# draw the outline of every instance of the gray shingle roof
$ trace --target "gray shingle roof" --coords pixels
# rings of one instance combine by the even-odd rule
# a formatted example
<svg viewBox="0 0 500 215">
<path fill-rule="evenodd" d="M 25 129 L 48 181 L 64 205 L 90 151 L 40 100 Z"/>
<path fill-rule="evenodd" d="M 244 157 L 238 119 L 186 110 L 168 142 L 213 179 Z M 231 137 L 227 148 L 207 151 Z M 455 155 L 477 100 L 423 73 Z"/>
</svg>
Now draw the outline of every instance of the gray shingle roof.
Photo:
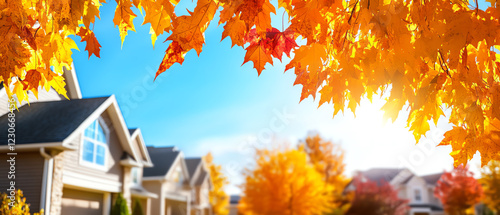
<svg viewBox="0 0 500 215">
<path fill-rule="evenodd" d="M 230 198 L 230 204 L 238 204 L 241 198 L 239 195 L 231 195 Z"/>
<path fill-rule="evenodd" d="M 138 128 L 129 128 L 128 130 L 131 136 L 137 129 Z"/>
<path fill-rule="evenodd" d="M 201 163 L 202 159 L 200 158 L 186 158 L 185 160 L 186 164 L 189 174 L 189 175 L 191 179 L 194 175 L 194 174 Z"/>
<path fill-rule="evenodd" d="M 370 169 L 366 171 L 361 172 L 361 174 L 367 178 L 368 180 L 376 182 L 377 184 L 381 184 L 383 182 L 389 182 L 393 180 L 403 169 L 380 168 L 373 168 L 375 169 Z"/>
<path fill-rule="evenodd" d="M 422 177 L 426 182 L 426 183 L 431 185 L 435 185 L 442 175 L 444 173 L 435 173 L 437 174 L 433 174 L 422 176 Z"/>
<path fill-rule="evenodd" d="M 61 142 L 66 138 L 86 119 L 102 104 L 110 97 L 99 97 L 101 98 L 78 99 L 44 102 L 37 102 L 22 106 L 18 111 L 14 111 L 15 115 L 15 130 L 16 144 L 38 143 Z M 0 145 L 7 145 L 8 123 L 8 113 L 0 117 Z"/>
<path fill-rule="evenodd" d="M 176 148 L 172 147 L 162 147 L 158 148 L 154 147 L 147 147 L 151 160 L 154 165 L 154 167 L 148 168 L 144 168 L 143 175 L 143 176 L 147 177 L 154 176 L 165 176 L 172 166 L 177 157 L 179 156 L 180 152 L 174 149 Z"/>
</svg>

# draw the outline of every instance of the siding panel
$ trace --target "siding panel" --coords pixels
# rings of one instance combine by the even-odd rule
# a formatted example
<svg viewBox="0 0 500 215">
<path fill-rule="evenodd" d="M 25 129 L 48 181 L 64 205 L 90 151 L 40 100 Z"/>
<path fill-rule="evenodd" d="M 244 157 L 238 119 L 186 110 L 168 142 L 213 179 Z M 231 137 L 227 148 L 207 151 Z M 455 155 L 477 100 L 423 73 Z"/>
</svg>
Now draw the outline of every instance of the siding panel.
<svg viewBox="0 0 500 215">
<path fill-rule="evenodd" d="M 40 208 L 40 201 L 42 181 L 44 160 L 39 152 L 18 152 L 15 165 L 16 169 L 15 177 L 16 189 L 21 189 L 26 197 L 26 202 L 30 204 L 30 208 L 32 212 L 38 212 Z M 9 187 L 10 180 L 7 177 L 9 170 L 10 166 L 6 161 L 10 158 L 4 153 L 0 153 L 0 160 L 1 163 L 0 168 L 0 173 L 2 177 L 0 177 L 0 192 L 6 192 Z"/>
</svg>

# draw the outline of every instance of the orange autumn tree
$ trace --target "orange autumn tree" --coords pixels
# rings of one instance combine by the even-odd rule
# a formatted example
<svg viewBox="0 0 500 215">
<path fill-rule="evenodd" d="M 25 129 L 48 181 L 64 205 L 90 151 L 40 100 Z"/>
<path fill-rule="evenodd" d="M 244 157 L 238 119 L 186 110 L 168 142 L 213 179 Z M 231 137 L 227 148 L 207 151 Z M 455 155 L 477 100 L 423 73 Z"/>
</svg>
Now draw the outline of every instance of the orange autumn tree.
<svg viewBox="0 0 500 215">
<path fill-rule="evenodd" d="M 331 206 L 334 211 L 341 211 L 340 207 L 345 206 L 348 206 L 344 204 L 347 200 L 343 194 L 344 189 L 349 181 L 344 174 L 345 169 L 344 156 L 344 151 L 339 145 L 334 143 L 331 141 L 324 140 L 319 134 L 307 136 L 305 140 L 299 143 L 299 148 L 304 150 L 307 154 L 309 161 L 321 175 L 325 184 L 325 189 L 326 195 L 331 195 L 332 206 Z"/>
<path fill-rule="evenodd" d="M 478 180 L 482 185 L 483 190 L 484 194 L 483 202 L 492 210 L 498 214 L 500 211 L 500 161 L 491 161 L 481 169 L 481 179 Z"/>
<path fill-rule="evenodd" d="M 244 184 L 242 185 L 243 191 L 238 208 L 241 213 L 245 215 L 312 215 L 321 214 L 329 211 L 329 206 L 331 197 L 324 192 L 325 183 L 322 179 L 322 175 L 316 171 L 314 167 L 307 160 L 307 155 L 303 150 L 299 149 L 271 150 L 263 149 L 257 150 L 256 159 L 256 165 L 253 170 L 248 169 L 244 172 L 245 180 Z"/>
<path fill-rule="evenodd" d="M 408 110 L 408 125 L 417 142 L 429 129 L 430 119 L 435 123 L 444 115 L 443 108 L 451 108 L 449 119 L 454 126 L 452 130 L 447 132 L 441 145 L 452 145 L 455 165 L 466 163 L 479 150 L 483 165 L 490 160 L 500 160 L 500 58 L 497 52 L 500 47 L 500 0 L 487 0 L 484 10 L 479 8 L 477 1 L 421 0 L 279 0 L 273 5 L 270 0 L 198 0 L 194 9 L 187 15 L 177 16 L 174 11 L 179 0 L 116 0 L 117 5 L 113 22 L 120 32 L 122 44 L 129 31 L 135 31 L 133 20 L 138 16 L 132 9 L 137 7 L 144 15 L 143 24 L 149 24 L 153 44 L 159 35 L 166 33 L 169 45 L 156 73 L 160 75 L 176 63 L 182 64 L 187 53 L 193 50 L 199 55 L 205 43 L 204 32 L 218 13 L 218 24 L 224 28 L 222 38 L 230 38 L 233 44 L 245 49 L 244 63 L 251 62 L 259 74 L 276 59 L 283 60 L 283 54 L 291 58 L 285 69 L 298 75 L 294 83 L 302 85 L 301 100 L 311 96 L 319 99 L 320 106 L 326 103 L 334 107 L 334 115 L 348 107 L 353 113 L 363 97 L 370 99 L 376 94 L 385 96 L 385 116 L 395 120 L 402 109 Z M 92 30 L 101 5 L 105 0 L 50 1 L 46 0 L 1 0 L 0 5 L 0 78 L 10 97 L 16 95 L 19 101 L 27 100 L 27 91 L 37 94 L 39 87 L 47 90 L 52 87 L 64 95 L 63 67 L 71 66 L 71 54 L 76 45 L 69 36 L 76 35 L 87 43 L 85 50 L 98 57 L 101 47 Z M 272 26 L 270 13 L 276 13 L 278 7 L 284 8 L 289 26 Z M 305 44 L 298 46 L 296 41 L 299 37 L 305 39 Z"/>
<path fill-rule="evenodd" d="M 229 183 L 226 177 L 222 172 L 222 169 L 220 165 L 216 165 L 213 161 L 213 157 L 211 153 L 209 153 L 202 158 L 209 172 L 210 177 L 212 184 L 212 188 L 209 192 L 209 200 L 211 207 L 213 215 L 225 215 L 229 214 L 228 205 L 229 207 L 229 197 L 224 190 L 225 186 Z"/>
<path fill-rule="evenodd" d="M 473 210 L 473 206 L 478 203 L 479 203 L 483 196 L 483 191 L 479 182 L 473 177 L 473 173 L 469 171 L 467 166 L 460 165 L 449 172 L 444 173 L 438 181 L 435 189 L 434 194 L 442 203 L 446 212 L 451 215 L 466 215 L 468 210 Z"/>
</svg>

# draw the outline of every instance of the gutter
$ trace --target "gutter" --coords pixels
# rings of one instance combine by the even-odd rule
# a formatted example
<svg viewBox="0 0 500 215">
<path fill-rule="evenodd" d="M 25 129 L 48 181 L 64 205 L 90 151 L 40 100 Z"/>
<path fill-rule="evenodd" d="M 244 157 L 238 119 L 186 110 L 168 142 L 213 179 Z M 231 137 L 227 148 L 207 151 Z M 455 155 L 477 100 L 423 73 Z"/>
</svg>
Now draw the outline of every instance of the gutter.
<svg viewBox="0 0 500 215">
<path fill-rule="evenodd" d="M 40 153 L 44 159 L 44 165 L 42 183 L 41 194 L 40 209 L 44 209 L 44 214 L 49 214 L 50 212 L 51 199 L 52 183 L 53 167 L 54 161 L 52 156 L 48 154 L 45 150 L 45 146 L 40 148 Z"/>
</svg>

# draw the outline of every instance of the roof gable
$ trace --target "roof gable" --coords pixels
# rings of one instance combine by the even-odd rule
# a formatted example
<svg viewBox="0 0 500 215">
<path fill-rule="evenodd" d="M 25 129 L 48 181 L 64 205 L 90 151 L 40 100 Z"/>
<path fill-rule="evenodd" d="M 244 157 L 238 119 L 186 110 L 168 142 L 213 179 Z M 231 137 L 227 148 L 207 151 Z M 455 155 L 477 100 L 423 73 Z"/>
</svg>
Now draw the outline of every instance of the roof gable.
<svg viewBox="0 0 500 215">
<path fill-rule="evenodd" d="M 46 146 L 65 149 L 74 149 L 75 147 L 69 142 L 75 137 L 80 134 L 95 120 L 105 112 L 109 115 L 111 128 L 115 132 L 124 151 L 130 154 L 137 160 L 137 155 L 131 144 L 130 137 L 120 110 L 114 95 L 107 97 L 67 100 L 44 102 L 37 102 L 30 105 L 21 107 L 16 114 L 16 144 L 18 149 L 38 149 L 39 147 Z M 0 129 L 5 129 L 0 134 L 0 150 L 6 150 L 8 147 L 6 142 L 1 142 L 7 140 L 7 121 L 8 113 L 0 117 Z"/>
<path fill-rule="evenodd" d="M 93 113 L 110 97 L 100 97 L 102 98 L 80 99 L 45 102 L 38 102 L 23 106 L 16 113 L 16 144 L 45 143 L 63 142 L 67 138 Z M 8 113 L 0 117 L 0 128 L 2 132 L 0 132 L 0 145 L 6 145 L 8 125 Z"/>
<path fill-rule="evenodd" d="M 140 153 L 143 159 L 142 161 L 144 165 L 148 167 L 152 167 L 153 165 L 144 141 L 141 130 L 138 128 L 134 128 L 136 129 L 128 129 L 130 134 L 131 139 L 134 140 L 135 138 L 137 144 L 140 151 L 136 153 Z"/>
<path fill-rule="evenodd" d="M 200 167 L 202 160 L 201 158 L 186 158 L 185 160 L 188 171 L 190 178 L 193 178 L 197 172 L 197 171 Z"/>
<path fill-rule="evenodd" d="M 180 155 L 180 151 L 174 150 L 174 147 L 165 147 L 161 148 L 151 147 L 147 147 L 148 152 L 150 156 L 151 160 L 154 165 L 152 168 L 144 168 L 143 175 L 145 177 L 151 177 L 158 176 L 165 177 L 177 159 Z"/>
</svg>

